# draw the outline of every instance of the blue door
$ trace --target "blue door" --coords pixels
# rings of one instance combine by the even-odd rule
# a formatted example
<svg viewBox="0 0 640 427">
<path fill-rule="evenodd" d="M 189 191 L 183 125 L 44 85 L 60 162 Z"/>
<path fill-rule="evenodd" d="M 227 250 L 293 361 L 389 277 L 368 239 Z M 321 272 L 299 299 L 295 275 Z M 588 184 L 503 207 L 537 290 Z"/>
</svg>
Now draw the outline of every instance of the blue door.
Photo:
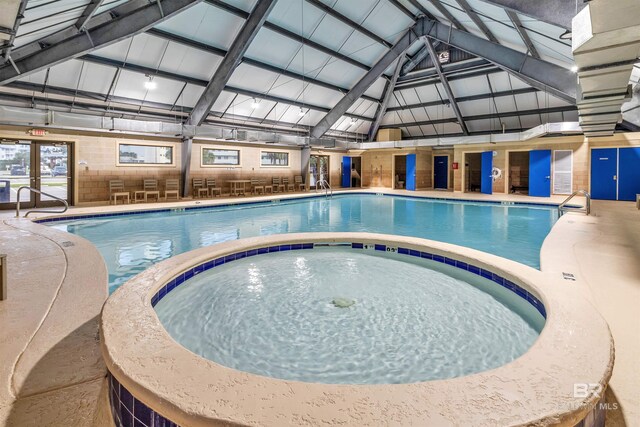
<svg viewBox="0 0 640 427">
<path fill-rule="evenodd" d="M 487 152 L 483 152 L 481 156 L 481 192 L 485 194 L 492 194 L 492 190 L 493 180 L 492 176 L 493 162 L 493 151 L 489 151 Z"/>
<path fill-rule="evenodd" d="M 551 189 L 551 150 L 535 150 L 529 152 L 529 196 L 544 197 L 550 197 Z"/>
<path fill-rule="evenodd" d="M 593 199 L 613 200 L 617 200 L 617 156 L 618 152 L 617 148 L 605 148 L 601 149 L 591 149 L 591 195 Z"/>
<path fill-rule="evenodd" d="M 434 189 L 448 189 L 448 156 L 434 156 Z"/>
<path fill-rule="evenodd" d="M 618 191 L 618 200 L 635 201 L 636 199 L 636 194 L 640 194 L 640 147 L 634 147 L 630 148 L 619 148 Z"/>
<path fill-rule="evenodd" d="M 410 154 L 406 156 L 406 189 L 412 191 L 416 191 L 416 154 Z"/>
<path fill-rule="evenodd" d="M 342 183 L 341 183 L 343 188 L 347 188 L 351 187 L 351 169 L 352 161 L 351 157 L 345 156 L 344 156 L 342 160 Z"/>
</svg>

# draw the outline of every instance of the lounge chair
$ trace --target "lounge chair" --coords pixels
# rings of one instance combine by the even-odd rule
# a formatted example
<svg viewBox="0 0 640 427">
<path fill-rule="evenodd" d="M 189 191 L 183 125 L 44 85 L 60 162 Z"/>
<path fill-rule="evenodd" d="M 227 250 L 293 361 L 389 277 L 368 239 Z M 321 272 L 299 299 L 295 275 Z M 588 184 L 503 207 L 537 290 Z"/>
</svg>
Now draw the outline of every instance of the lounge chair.
<svg viewBox="0 0 640 427">
<path fill-rule="evenodd" d="M 221 196 L 221 191 L 222 189 L 216 185 L 216 180 L 211 178 L 207 178 L 206 181 L 206 187 L 210 193 L 212 198 L 213 197 L 217 194 Z"/>
<path fill-rule="evenodd" d="M 158 189 L 158 181 L 155 179 L 145 179 L 143 182 L 144 199 L 145 203 L 148 201 L 149 196 L 155 197 L 156 201 L 160 201 L 160 192 Z"/>
<path fill-rule="evenodd" d="M 180 194 L 179 196 L 180 190 L 179 179 L 167 179 L 165 182 L 165 186 L 164 197 L 167 202 L 170 196 L 175 197 L 175 200 L 180 200 Z"/>
<path fill-rule="evenodd" d="M 291 183 L 288 177 L 283 177 L 282 180 L 282 185 L 284 190 L 288 192 L 289 191 L 295 191 L 295 187 L 294 183 Z"/>
<path fill-rule="evenodd" d="M 109 180 L 109 188 L 110 196 L 109 203 L 117 204 L 117 198 L 121 196 L 124 205 L 125 202 L 128 204 L 130 203 L 130 193 L 124 189 L 124 180 Z"/>
<path fill-rule="evenodd" d="M 209 193 L 209 189 L 205 186 L 204 179 L 200 178 L 195 178 L 192 180 L 193 190 L 193 196 L 195 197 L 202 198 L 204 193 L 204 197 L 208 197 Z"/>
<path fill-rule="evenodd" d="M 253 193 L 256 194 L 260 193 L 263 194 L 265 193 L 265 186 L 260 180 L 251 178 L 251 188 Z"/>
<path fill-rule="evenodd" d="M 302 176 L 295 176 L 294 179 L 294 184 L 298 187 L 298 191 L 306 191 L 306 186 L 303 181 L 302 178 Z"/>
</svg>

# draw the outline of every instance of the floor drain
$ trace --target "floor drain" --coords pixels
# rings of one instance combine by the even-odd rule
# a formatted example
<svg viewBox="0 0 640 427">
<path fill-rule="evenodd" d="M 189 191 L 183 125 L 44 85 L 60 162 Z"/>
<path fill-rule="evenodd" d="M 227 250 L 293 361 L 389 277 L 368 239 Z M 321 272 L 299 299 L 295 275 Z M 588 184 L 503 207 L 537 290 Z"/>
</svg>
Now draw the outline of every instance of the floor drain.
<svg viewBox="0 0 640 427">
<path fill-rule="evenodd" d="M 70 247 L 74 246 L 74 243 L 70 241 L 63 241 L 61 244 L 62 246 L 66 248 L 66 247 Z"/>
<path fill-rule="evenodd" d="M 573 274 L 564 272 L 561 274 L 563 275 L 563 279 L 566 280 L 572 281 L 576 281 L 575 276 Z"/>
</svg>

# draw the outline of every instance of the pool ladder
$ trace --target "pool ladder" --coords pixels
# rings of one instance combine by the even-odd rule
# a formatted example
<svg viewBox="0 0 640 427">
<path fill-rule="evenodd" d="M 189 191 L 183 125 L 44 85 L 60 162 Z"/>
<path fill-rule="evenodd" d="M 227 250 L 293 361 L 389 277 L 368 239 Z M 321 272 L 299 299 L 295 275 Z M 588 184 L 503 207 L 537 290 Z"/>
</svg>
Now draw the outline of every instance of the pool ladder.
<svg viewBox="0 0 640 427">
<path fill-rule="evenodd" d="M 585 190 L 577 190 L 564 200 L 558 207 L 559 216 L 561 216 L 566 212 L 579 212 L 587 214 L 585 215 L 590 215 L 591 209 L 591 198 L 590 194 Z M 577 208 L 571 207 L 567 207 L 566 204 L 577 195 L 584 195 L 586 198 L 586 202 L 585 206 Z"/>
<path fill-rule="evenodd" d="M 332 195 L 332 189 L 330 185 L 326 179 L 320 179 L 316 184 L 316 193 L 319 185 L 322 190 L 324 190 L 326 198 L 327 197 L 331 197 Z"/>
<path fill-rule="evenodd" d="M 31 210 L 24 215 L 26 218 L 29 214 L 38 212 L 41 213 L 65 213 L 68 209 L 68 204 L 66 200 L 60 198 L 31 187 L 27 186 L 22 186 L 18 189 L 17 193 L 16 214 L 16 218 L 20 218 L 20 194 L 22 190 L 26 189 L 33 193 L 37 193 L 41 195 L 47 196 L 57 201 L 62 202 L 64 206 L 63 210 L 58 211 L 42 210 Z"/>
</svg>

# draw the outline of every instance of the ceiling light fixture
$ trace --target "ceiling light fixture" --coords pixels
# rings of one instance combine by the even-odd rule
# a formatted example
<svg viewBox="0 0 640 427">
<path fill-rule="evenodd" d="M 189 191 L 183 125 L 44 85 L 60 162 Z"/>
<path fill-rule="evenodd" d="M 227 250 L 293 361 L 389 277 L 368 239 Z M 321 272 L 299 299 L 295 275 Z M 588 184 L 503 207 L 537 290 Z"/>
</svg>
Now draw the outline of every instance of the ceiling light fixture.
<svg viewBox="0 0 640 427">
<path fill-rule="evenodd" d="M 570 68 L 571 72 L 576 73 L 580 70 L 579 69 L 577 65 L 574 65 Z"/>
<path fill-rule="evenodd" d="M 252 107 L 254 109 L 256 109 L 260 107 L 260 102 L 255 98 L 253 98 Z"/>
<path fill-rule="evenodd" d="M 157 88 L 157 83 L 153 81 L 153 77 L 152 77 L 148 75 L 146 76 L 150 79 L 149 80 L 144 82 L 144 87 L 148 90 L 153 90 Z"/>
<path fill-rule="evenodd" d="M 301 117 L 305 116 L 306 113 L 305 112 L 302 108 L 300 108 L 299 117 Z"/>
</svg>

